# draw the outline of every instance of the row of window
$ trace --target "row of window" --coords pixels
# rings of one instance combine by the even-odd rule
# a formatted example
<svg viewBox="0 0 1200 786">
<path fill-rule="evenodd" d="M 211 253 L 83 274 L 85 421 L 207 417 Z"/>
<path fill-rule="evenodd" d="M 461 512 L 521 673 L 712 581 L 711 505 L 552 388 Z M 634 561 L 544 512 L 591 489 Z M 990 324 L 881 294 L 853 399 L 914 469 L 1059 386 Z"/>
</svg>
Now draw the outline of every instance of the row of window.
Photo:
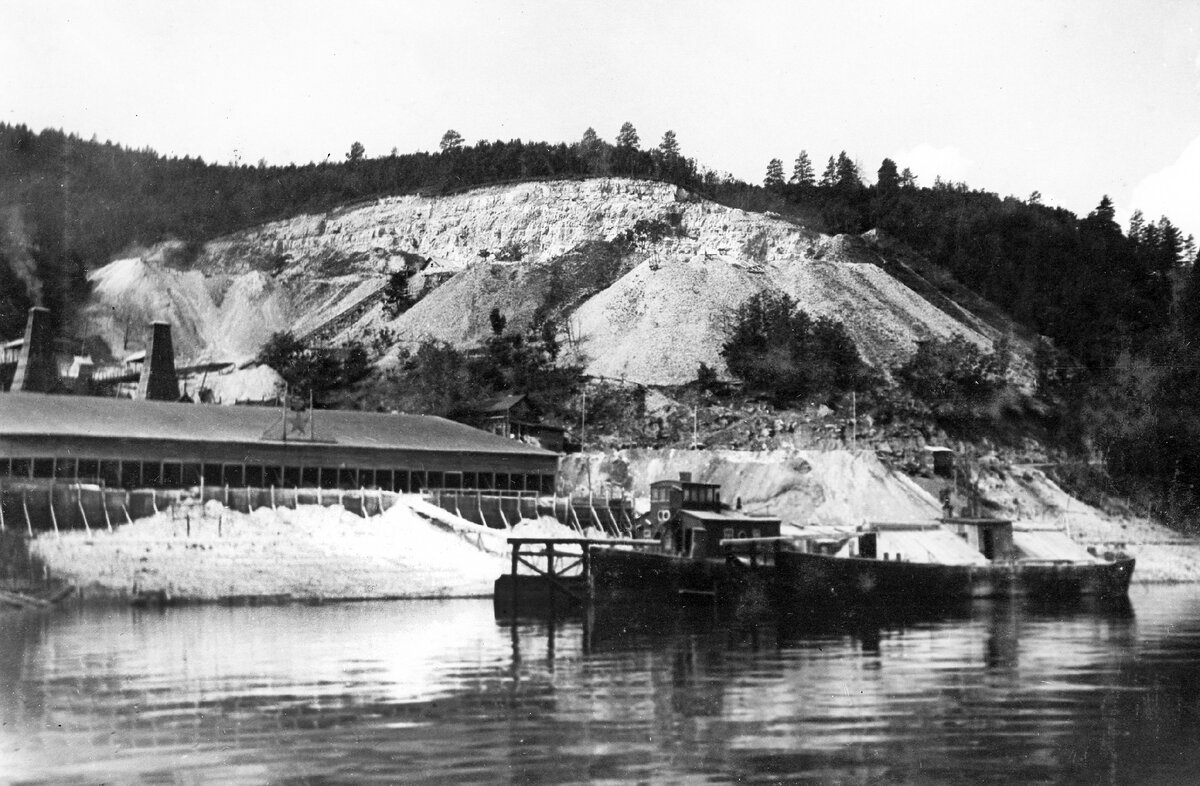
<svg viewBox="0 0 1200 786">
<path fill-rule="evenodd" d="M 267 466 L 256 464 L 162 462 L 76 458 L 17 458 L 0 458 L 0 477 L 27 478 L 52 478 L 70 481 L 102 483 L 111 487 L 136 488 L 187 488 L 203 485 L 211 486 L 346 489 L 370 488 L 407 493 L 427 489 L 455 489 L 497 491 L 533 491 L 543 494 L 554 494 L 555 479 L 553 474 L 425 471 L 421 470 L 307 466 Z"/>
<path fill-rule="evenodd" d="M 719 488 L 715 486 L 703 485 L 683 485 L 682 490 L 682 498 L 685 503 L 701 503 L 714 504 L 720 502 Z M 671 493 L 673 487 L 666 485 L 653 486 L 651 490 L 651 501 L 669 502 Z"/>
</svg>

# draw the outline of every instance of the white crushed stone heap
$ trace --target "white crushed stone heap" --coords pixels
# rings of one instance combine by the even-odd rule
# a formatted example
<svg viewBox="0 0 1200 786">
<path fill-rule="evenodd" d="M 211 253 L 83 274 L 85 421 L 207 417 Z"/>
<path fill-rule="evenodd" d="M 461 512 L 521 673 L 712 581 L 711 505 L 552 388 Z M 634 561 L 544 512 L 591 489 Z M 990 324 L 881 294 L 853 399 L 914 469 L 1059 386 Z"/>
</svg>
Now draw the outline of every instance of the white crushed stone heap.
<svg viewBox="0 0 1200 786">
<path fill-rule="evenodd" d="M 622 474 L 639 480 L 630 491 L 636 498 L 648 498 L 650 481 L 679 478 L 680 472 L 689 472 L 696 482 L 719 484 L 723 502 L 733 507 L 739 500 L 746 513 L 779 516 L 785 525 L 799 527 L 814 525 L 851 529 L 869 521 L 929 521 L 943 514 L 938 501 L 904 474 L 887 469 L 871 451 L 830 450 L 826 451 L 781 450 L 771 451 L 632 449 L 609 453 L 574 454 L 565 458 L 561 470 L 562 478 L 575 493 L 586 493 L 590 477 L 594 488 L 603 488 L 610 475 L 604 468 L 623 463 Z"/>
<path fill-rule="evenodd" d="M 406 342 L 435 338 L 462 346 L 489 335 L 489 311 L 497 307 L 515 324 L 525 323 L 544 298 L 545 287 L 530 286 L 527 274 L 590 241 L 611 241 L 641 220 L 656 221 L 677 215 L 682 233 L 653 243 L 641 240 L 621 262 L 618 278 L 579 306 L 562 327 L 586 358 L 588 373 L 654 384 L 674 384 L 692 380 L 701 361 L 723 374 L 725 367 L 719 353 L 728 315 L 749 297 L 765 288 L 789 293 L 810 313 L 843 321 L 867 362 L 888 367 L 905 361 L 922 338 L 960 333 L 987 350 L 995 336 L 981 321 L 955 321 L 874 264 L 879 253 L 859 238 L 824 236 L 769 214 L 750 213 L 692 197 L 667 184 L 615 178 L 494 186 L 447 197 L 400 196 L 274 222 L 209 242 L 191 263 L 170 262 L 182 253 L 180 244 L 164 244 L 139 257 L 115 261 L 91 274 L 96 289 L 85 315 L 91 328 L 114 347 L 139 348 L 144 324 L 157 318 L 172 322 L 177 355 L 190 359 L 248 359 L 274 330 L 323 331 L 334 341 L 368 338 L 384 325 Z M 388 320 L 377 297 L 388 276 L 414 254 L 431 261 L 430 270 L 453 276 L 398 319 Z M 496 263 L 496 254 L 511 243 L 521 248 L 521 260 Z"/>
<path fill-rule="evenodd" d="M 447 531 L 416 515 L 411 508 L 399 502 L 381 515 L 364 519 L 339 507 L 261 508 L 248 515 L 226 509 L 211 499 L 203 508 L 195 506 L 142 519 L 115 529 L 44 534 L 33 541 L 31 551 L 48 565 L 52 574 L 78 584 L 85 594 L 131 595 L 140 592 L 164 592 L 171 598 L 206 600 L 240 596 L 290 596 L 300 599 L 471 597 L 492 595 L 494 580 L 509 567 L 505 556 L 478 548 L 467 534 Z"/>
</svg>

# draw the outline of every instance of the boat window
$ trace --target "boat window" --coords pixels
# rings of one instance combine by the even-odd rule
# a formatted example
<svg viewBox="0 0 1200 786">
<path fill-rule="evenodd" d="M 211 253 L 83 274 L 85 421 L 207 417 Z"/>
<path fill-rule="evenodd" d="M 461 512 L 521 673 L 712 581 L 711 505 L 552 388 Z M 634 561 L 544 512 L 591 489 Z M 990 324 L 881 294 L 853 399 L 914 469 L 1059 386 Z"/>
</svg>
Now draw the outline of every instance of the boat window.
<svg viewBox="0 0 1200 786">
<path fill-rule="evenodd" d="M 540 492 L 545 495 L 552 495 L 556 492 L 554 475 L 550 474 L 541 475 Z"/>
<path fill-rule="evenodd" d="M 358 474 L 358 486 L 365 489 L 374 488 L 376 483 L 374 469 L 359 469 Z"/>
<path fill-rule="evenodd" d="M 427 473 L 427 478 L 428 488 L 443 488 L 443 473 L 439 471 L 431 471 Z"/>
<path fill-rule="evenodd" d="M 445 472 L 443 480 L 443 488 L 455 490 L 462 488 L 462 473 L 458 472 Z"/>
<path fill-rule="evenodd" d="M 53 477 L 55 464 L 54 459 L 48 458 L 35 458 L 33 461 L 33 477 L 38 478 L 49 478 Z"/>
<path fill-rule="evenodd" d="M 495 488 L 495 477 L 493 473 L 480 472 L 479 475 L 479 483 L 478 488 L 481 490 L 491 490 Z"/>
<path fill-rule="evenodd" d="M 300 471 L 300 487 L 305 488 L 320 488 L 320 468 L 315 466 L 303 466 Z"/>
<path fill-rule="evenodd" d="M 728 527 L 723 529 L 723 539 L 732 539 L 734 534 L 734 529 Z"/>
<path fill-rule="evenodd" d="M 349 467 L 342 467 L 337 470 L 336 475 L 337 480 L 336 487 L 343 489 L 352 489 L 357 488 L 357 473 L 355 468 Z"/>
<path fill-rule="evenodd" d="M 375 471 L 375 482 L 378 489 L 389 491 L 393 491 L 393 474 L 391 469 L 380 469 Z"/>
<path fill-rule="evenodd" d="M 425 488 L 428 488 L 426 481 L 426 475 L 425 471 L 419 470 L 410 472 L 410 491 L 415 493 Z"/>
<path fill-rule="evenodd" d="M 393 483 L 392 490 L 399 493 L 409 493 L 410 489 L 409 471 L 405 470 L 395 470 L 393 474 Z"/>
<path fill-rule="evenodd" d="M 5 477 L 10 476 L 11 470 L 11 459 L 4 457 L 0 459 L 0 477 Z"/>
<path fill-rule="evenodd" d="M 464 489 L 474 489 L 478 488 L 478 482 L 477 473 L 473 472 L 464 472 L 462 475 L 462 483 L 461 487 Z"/>
<path fill-rule="evenodd" d="M 873 559 L 877 558 L 877 533 L 866 533 L 861 535 L 858 540 L 858 547 L 859 556 L 866 558 Z"/>
<path fill-rule="evenodd" d="M 758 528 L 753 528 L 752 531 L 752 537 L 757 538 L 761 537 L 761 530 Z"/>
<path fill-rule="evenodd" d="M 17 477 L 26 478 L 30 476 L 32 460 L 28 458 L 13 458 L 11 461 L 10 476 Z"/>
</svg>

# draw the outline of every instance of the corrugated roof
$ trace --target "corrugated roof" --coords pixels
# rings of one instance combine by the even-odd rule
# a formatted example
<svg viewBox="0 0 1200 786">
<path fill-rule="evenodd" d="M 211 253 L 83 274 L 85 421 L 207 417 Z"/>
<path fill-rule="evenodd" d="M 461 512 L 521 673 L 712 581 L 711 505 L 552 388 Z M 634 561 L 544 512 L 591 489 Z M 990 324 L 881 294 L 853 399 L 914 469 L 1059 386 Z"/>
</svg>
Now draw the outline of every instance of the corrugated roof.
<svg viewBox="0 0 1200 786">
<path fill-rule="evenodd" d="M 262 434 L 282 420 L 279 408 L 185 404 L 78 396 L 9 393 L 0 395 L 0 436 L 77 436 L 232 443 L 263 443 Z M 554 453 L 438 417 L 331 410 L 315 411 L 315 434 L 318 441 L 333 439 L 338 446 L 429 451 L 452 451 L 554 457 Z"/>
</svg>

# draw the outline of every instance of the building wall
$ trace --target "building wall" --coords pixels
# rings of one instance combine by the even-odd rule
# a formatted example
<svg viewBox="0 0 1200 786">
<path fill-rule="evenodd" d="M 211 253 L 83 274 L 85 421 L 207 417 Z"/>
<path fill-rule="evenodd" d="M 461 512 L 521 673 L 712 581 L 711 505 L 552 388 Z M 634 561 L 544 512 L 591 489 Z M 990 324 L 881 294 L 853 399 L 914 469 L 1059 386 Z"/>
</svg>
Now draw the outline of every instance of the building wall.
<svg viewBox="0 0 1200 786">
<path fill-rule="evenodd" d="M 104 439 L 91 437 L 48 437 L 0 436 L 0 477 L 54 477 L 62 479 L 99 480 L 112 487 L 189 487 L 203 483 L 209 485 L 347 488 L 376 487 L 409 492 L 424 488 L 461 488 L 553 492 L 558 458 L 435 450 L 424 451 L 377 449 L 304 442 L 222 443 L 175 440 Z"/>
</svg>

